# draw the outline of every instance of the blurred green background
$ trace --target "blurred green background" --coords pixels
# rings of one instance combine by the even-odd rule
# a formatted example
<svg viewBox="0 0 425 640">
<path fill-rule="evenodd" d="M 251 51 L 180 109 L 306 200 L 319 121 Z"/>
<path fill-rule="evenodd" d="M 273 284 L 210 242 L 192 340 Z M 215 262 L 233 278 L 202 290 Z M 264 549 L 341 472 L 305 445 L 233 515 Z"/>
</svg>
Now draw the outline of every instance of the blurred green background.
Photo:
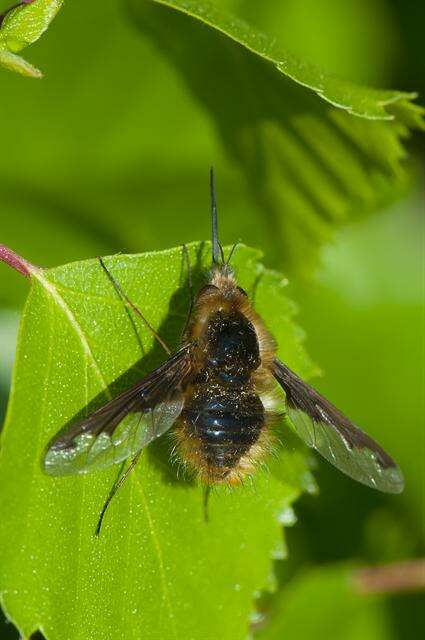
<svg viewBox="0 0 425 640">
<path fill-rule="evenodd" d="M 47 74 L 42 81 L 31 81 L 0 69 L 2 140 L 0 159 L 0 240 L 34 262 L 47 267 L 100 254 L 164 248 L 208 236 L 208 167 L 216 165 L 222 239 L 226 244 L 238 239 L 264 250 L 266 265 L 286 269 L 286 262 L 260 201 L 255 201 L 240 167 L 226 150 L 208 110 L 196 100 L 181 75 L 135 22 L 126 4 L 106 0 L 101 3 L 68 2 L 40 42 L 24 53 Z M 315 385 L 382 444 L 404 468 L 407 490 L 399 497 L 381 495 L 354 483 L 318 460 L 316 473 L 321 495 L 303 497 L 295 507 L 297 521 L 288 533 L 288 560 L 276 563 L 284 623 L 271 638 L 304 639 L 324 633 L 337 640 L 419 638 L 425 635 L 424 600 L 416 593 L 357 599 L 335 585 L 335 576 L 348 565 L 372 565 L 419 557 L 424 551 L 424 467 L 425 461 L 424 398 L 424 197 L 421 177 L 425 160 L 418 136 L 410 141 L 409 181 L 386 195 L 384 206 L 366 216 L 362 206 L 322 249 L 319 262 L 307 277 L 292 274 L 289 292 L 299 307 L 298 321 L 306 332 L 308 350 L 325 374 Z M 294 0 L 222 0 L 216 3 L 238 11 L 289 49 L 347 79 L 384 88 L 424 91 L 423 54 L 423 3 L 394 0 L 306 0 L 301 3 Z M 0 419 L 6 407 L 19 315 L 28 285 L 21 277 L 0 264 Z M 17 637 L 6 622 L 0 637 Z M 215 83 L 213 63 L 204 83 Z M 11 5 L 9 0 L 0 0 L 0 11 Z"/>
</svg>

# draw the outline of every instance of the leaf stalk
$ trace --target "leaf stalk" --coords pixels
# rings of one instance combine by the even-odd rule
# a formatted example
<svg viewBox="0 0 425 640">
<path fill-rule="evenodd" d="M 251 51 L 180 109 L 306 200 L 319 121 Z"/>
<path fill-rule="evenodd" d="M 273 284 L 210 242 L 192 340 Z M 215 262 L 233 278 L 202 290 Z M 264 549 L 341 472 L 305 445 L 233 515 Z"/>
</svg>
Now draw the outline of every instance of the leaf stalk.
<svg viewBox="0 0 425 640">
<path fill-rule="evenodd" d="M 5 245 L 0 244 L 0 261 L 4 262 L 13 269 L 28 278 L 36 271 L 40 271 L 42 269 L 34 265 L 29 262 L 10 248 Z"/>
</svg>

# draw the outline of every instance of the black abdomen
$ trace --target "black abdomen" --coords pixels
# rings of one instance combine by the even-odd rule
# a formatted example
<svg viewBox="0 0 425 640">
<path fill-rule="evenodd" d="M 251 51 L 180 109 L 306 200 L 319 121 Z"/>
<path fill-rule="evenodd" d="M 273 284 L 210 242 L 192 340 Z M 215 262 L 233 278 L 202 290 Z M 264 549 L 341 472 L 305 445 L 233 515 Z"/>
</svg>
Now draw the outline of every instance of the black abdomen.
<svg viewBox="0 0 425 640">
<path fill-rule="evenodd" d="M 258 439 L 264 423 L 264 408 L 260 398 L 247 384 L 233 388 L 228 388 L 218 383 L 204 383 L 196 388 L 196 392 L 190 399 L 186 405 L 182 415 L 185 425 L 186 435 L 198 442 L 199 449 L 198 453 L 203 462 L 210 468 L 212 474 L 216 473 L 224 479 L 228 472 L 236 466 L 239 461 L 249 450 Z"/>
</svg>

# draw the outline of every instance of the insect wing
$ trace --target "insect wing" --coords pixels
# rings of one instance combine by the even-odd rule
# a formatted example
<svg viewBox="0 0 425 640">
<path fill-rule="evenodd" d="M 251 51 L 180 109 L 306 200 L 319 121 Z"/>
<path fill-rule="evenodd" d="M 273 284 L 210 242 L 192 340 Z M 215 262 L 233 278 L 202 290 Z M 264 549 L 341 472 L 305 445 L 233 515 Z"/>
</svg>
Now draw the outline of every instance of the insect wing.
<svg viewBox="0 0 425 640">
<path fill-rule="evenodd" d="M 72 427 L 64 434 L 55 439 L 49 447 L 44 459 L 44 469 L 50 475 L 67 475 L 82 474 L 101 469 L 120 462 L 135 454 L 169 429 L 181 413 L 184 401 L 180 386 L 192 367 L 188 349 L 184 348 L 138 383 Z"/>
<path fill-rule="evenodd" d="M 297 433 L 306 444 L 315 449 L 332 464 L 345 474 L 362 483 L 381 491 L 391 493 L 399 493 L 403 490 L 404 484 L 402 472 L 389 455 L 371 438 L 357 427 L 327 400 L 301 379 L 285 365 L 276 359 L 273 372 L 276 379 L 285 392 L 288 415 Z"/>
</svg>

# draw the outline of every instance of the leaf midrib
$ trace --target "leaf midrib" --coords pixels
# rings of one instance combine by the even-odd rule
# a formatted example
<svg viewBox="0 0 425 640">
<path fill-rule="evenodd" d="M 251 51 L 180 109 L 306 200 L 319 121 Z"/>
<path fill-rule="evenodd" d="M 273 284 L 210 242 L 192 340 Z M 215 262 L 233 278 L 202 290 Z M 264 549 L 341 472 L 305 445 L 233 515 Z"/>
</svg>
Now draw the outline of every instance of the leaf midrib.
<svg viewBox="0 0 425 640">
<path fill-rule="evenodd" d="M 167 605 L 168 610 L 174 637 L 178 640 L 178 637 L 175 620 L 175 616 L 172 605 L 169 588 L 167 583 L 165 569 L 161 545 L 154 526 L 154 522 L 143 488 L 136 474 L 134 477 L 134 483 L 138 489 L 140 494 L 148 523 L 154 549 L 157 557 L 163 591 L 163 597 Z"/>
<path fill-rule="evenodd" d="M 83 329 L 77 320 L 73 312 L 64 299 L 60 294 L 54 284 L 45 277 L 43 272 L 39 269 L 35 269 L 30 273 L 35 277 L 58 306 L 65 314 L 70 324 L 76 333 L 80 341 L 84 353 L 90 363 L 106 394 L 111 398 L 111 393 L 97 361 L 94 355 L 87 337 Z"/>
</svg>

